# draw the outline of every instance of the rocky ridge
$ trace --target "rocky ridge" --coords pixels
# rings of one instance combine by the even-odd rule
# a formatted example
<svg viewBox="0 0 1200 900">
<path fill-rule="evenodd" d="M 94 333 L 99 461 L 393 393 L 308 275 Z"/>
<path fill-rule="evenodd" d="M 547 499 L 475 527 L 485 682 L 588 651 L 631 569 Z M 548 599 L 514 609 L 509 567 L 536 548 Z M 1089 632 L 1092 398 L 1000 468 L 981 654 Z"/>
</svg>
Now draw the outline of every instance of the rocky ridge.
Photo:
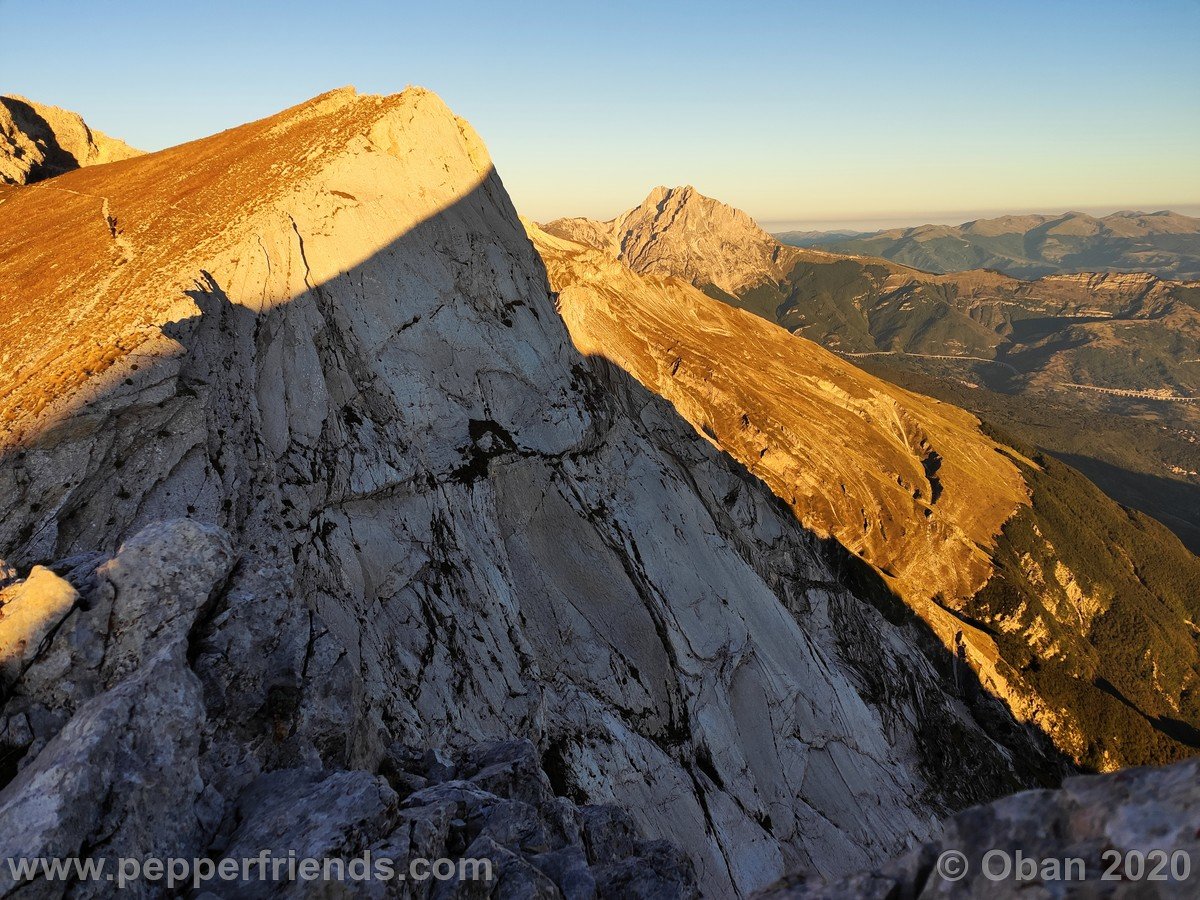
<svg viewBox="0 0 1200 900">
<path fill-rule="evenodd" d="M 1096 272 L 1045 276 L 1031 282 L 978 268 L 937 275 L 885 258 L 779 245 L 745 215 L 687 189 L 669 191 L 695 207 L 697 215 L 656 216 L 658 187 L 650 199 L 617 219 L 645 222 L 638 244 L 655 249 L 649 265 L 596 234 L 610 234 L 613 224 L 566 218 L 544 226 L 558 236 L 608 250 L 639 273 L 678 277 L 731 304 L 743 308 L 843 355 L 872 372 L 961 407 L 1071 461 L 1115 499 L 1167 523 L 1193 552 L 1200 550 L 1200 483 L 1192 473 L 1200 470 L 1200 282 L 1171 281 L 1143 272 Z M 1176 228 L 1175 217 L 1116 215 L 1113 227 Z M 700 215 L 701 210 L 722 224 L 718 241 Z M 702 244 L 704 253 L 687 252 Z"/>
<path fill-rule="evenodd" d="M 32 183 L 83 167 L 118 161 L 141 155 L 141 151 L 88 126 L 78 114 L 52 106 L 41 104 L 16 95 L 0 96 L 0 185 L 20 185 Z"/>
<path fill-rule="evenodd" d="M 1155 523 L 1134 519 L 1056 462 L 996 440 L 969 414 L 868 375 L 837 356 L 674 278 L 634 272 L 613 253 L 557 238 L 529 223 L 528 230 L 548 269 L 560 310 L 578 349 L 615 365 L 670 402 L 698 432 L 761 478 L 808 527 L 835 538 L 865 561 L 940 641 L 947 653 L 973 668 L 984 688 L 1004 701 L 1018 720 L 1038 725 L 1071 759 L 1102 769 L 1172 759 L 1196 751 L 1200 711 L 1191 700 L 1200 674 L 1200 657 L 1193 628 L 1200 565 L 1180 546 L 1167 564 L 1161 560 L 1175 540 Z"/>
<path fill-rule="evenodd" d="M 10 192 L 0 207 L 0 394 L 0 552 L 10 580 L 0 612 L 6 772 L 0 840 L 19 855 L 200 855 L 238 845 L 242 822 L 303 821 L 304 804 L 381 810 L 377 824 L 352 833 L 391 839 L 393 747 L 442 748 L 457 761 L 485 742 L 529 739 L 556 794 L 582 808 L 618 804 L 648 841 L 670 836 L 693 861 L 700 889 L 714 896 L 748 892 L 799 866 L 835 877 L 880 861 L 931 835 L 942 813 L 1058 776 L 1063 764 L 927 641 L 920 624 L 890 615 L 886 595 L 846 549 L 807 530 L 759 481 L 696 435 L 671 407 L 609 363 L 578 354 L 554 308 L 544 272 L 478 136 L 426 90 L 373 98 L 346 89 L 217 136 L 113 166 L 89 167 Z M 324 787 L 266 809 L 278 781 Z"/>
</svg>

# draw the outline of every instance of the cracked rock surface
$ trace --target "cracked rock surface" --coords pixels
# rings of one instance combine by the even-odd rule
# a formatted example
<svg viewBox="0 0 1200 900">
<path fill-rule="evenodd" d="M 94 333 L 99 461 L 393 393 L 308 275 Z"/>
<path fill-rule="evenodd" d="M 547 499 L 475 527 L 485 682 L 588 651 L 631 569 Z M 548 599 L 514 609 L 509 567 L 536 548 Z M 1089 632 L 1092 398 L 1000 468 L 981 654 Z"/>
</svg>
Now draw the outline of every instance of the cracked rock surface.
<svg viewBox="0 0 1200 900">
<path fill-rule="evenodd" d="M 202 856 L 270 839 L 338 852 L 382 842 L 499 859 L 516 896 L 592 895 L 684 895 L 680 847 L 707 896 L 748 893 L 799 867 L 834 877 L 878 863 L 931 836 L 944 813 L 1058 776 L 1061 764 L 999 705 L 957 678 L 921 625 L 895 613 L 884 590 L 842 546 L 808 532 L 764 485 L 705 441 L 669 406 L 616 368 L 573 349 L 537 258 L 477 135 L 429 92 L 414 89 L 386 99 L 340 91 L 210 139 L 9 192 L 0 208 L 1 263 L 0 556 L 12 567 L 0 596 L 1 750 L 5 765 L 0 841 L 18 855 L 136 852 Z M 516 740 L 533 753 L 489 762 L 482 745 Z M 441 748 L 419 765 L 396 747 Z M 37 243 L 18 238 L 29 220 L 46 223 Z"/>
<path fill-rule="evenodd" d="M 761 900 L 834 900 L 838 898 L 887 898 L 938 897 L 1001 898 L 1138 897 L 1190 898 L 1196 895 L 1194 866 L 1200 850 L 1200 763 L 1193 759 L 1170 766 L 1135 768 L 1110 775 L 1068 778 L 1061 789 L 1028 791 L 964 811 L 946 821 L 941 837 L 875 869 L 826 883 L 816 879 L 793 876 L 756 895 Z M 940 855 L 949 851 L 963 854 L 967 870 L 950 869 L 955 879 L 943 878 L 936 865 Z M 1022 867 L 1018 853 L 1028 861 Z"/>
<path fill-rule="evenodd" d="M 813 331 L 836 354 L 775 324 L 779 257 L 807 287 L 796 308 L 818 318 L 823 298 L 816 269 L 872 269 L 878 261 L 825 256 L 820 264 L 802 261 L 811 251 L 781 246 L 744 214 L 687 188 L 658 189 L 642 205 L 609 223 L 570 218 L 527 230 L 546 265 L 559 310 L 578 350 L 614 364 L 670 403 L 697 432 L 765 482 L 808 528 L 835 539 L 873 567 L 903 601 L 1015 716 L 1051 737 L 1059 751 L 1083 767 L 1103 770 L 1176 760 L 1200 748 L 1200 708 L 1194 701 L 1200 670 L 1194 622 L 1199 618 L 1200 568 L 1195 557 L 1156 522 L 1132 514 L 1037 448 L 1019 446 L 962 409 L 909 392 L 867 373 L 839 354 L 846 347 Z M 1070 302 L 1124 303 L 1107 276 L 1080 282 Z M 730 295 L 732 263 L 740 264 L 747 285 L 764 278 L 771 284 Z M 846 301 L 855 315 L 875 317 L 880 308 L 865 292 Z M 918 333 L 922 315 L 905 301 L 900 320 Z M 1049 284 L 1013 282 L 1008 287 L 1038 293 Z"/>
</svg>

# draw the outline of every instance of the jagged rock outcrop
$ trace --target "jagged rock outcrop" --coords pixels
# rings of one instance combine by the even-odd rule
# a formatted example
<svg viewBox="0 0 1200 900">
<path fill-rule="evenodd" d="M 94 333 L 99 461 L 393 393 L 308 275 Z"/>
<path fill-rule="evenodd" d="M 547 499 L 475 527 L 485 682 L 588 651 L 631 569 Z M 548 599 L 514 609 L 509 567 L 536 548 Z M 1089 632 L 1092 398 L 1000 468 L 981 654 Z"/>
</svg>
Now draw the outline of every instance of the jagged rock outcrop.
<svg viewBox="0 0 1200 900">
<path fill-rule="evenodd" d="M 784 278 L 796 253 L 759 228 L 748 214 L 701 194 L 690 185 L 671 188 L 655 187 L 640 205 L 605 223 L 584 219 L 561 219 L 544 225 L 544 232 L 613 253 L 638 273 L 681 277 L 700 287 L 713 287 L 732 296 L 761 283 L 766 277 Z"/>
<path fill-rule="evenodd" d="M 526 226 L 545 262 L 573 341 L 583 353 L 609 361 L 667 400 L 697 431 L 764 481 L 808 527 L 837 540 L 865 560 L 941 641 L 947 653 L 971 666 L 987 690 L 1004 701 L 1019 720 L 1036 724 L 1074 761 L 1099 769 L 1175 759 L 1200 749 L 1200 708 L 1194 694 L 1200 678 L 1200 652 L 1193 623 L 1199 618 L 1200 563 L 1157 524 L 1125 512 L 1056 461 L 992 438 L 972 415 L 868 375 L 841 358 L 675 278 L 636 273 L 608 251 L 568 241 Z"/>
<path fill-rule="evenodd" d="M 143 531 L 127 543 L 118 557 L 99 564 L 95 554 L 69 559 L 55 565 L 67 578 L 45 567 L 35 567 L 27 578 L 0 591 L 0 657 L 5 703 L 0 734 L 8 735 L 8 751 L 42 760 L 41 751 L 86 704 L 113 688 L 148 659 L 162 657 L 161 666 L 180 668 L 186 655 L 188 635 L 233 565 L 235 558 L 227 535 L 214 528 L 183 520 Z M 190 684 L 195 679 L 190 673 L 182 680 Z"/>
<path fill-rule="evenodd" d="M 409 875 L 412 860 L 487 860 L 491 865 L 492 880 L 468 896 L 571 898 L 639 896 L 688 899 L 699 896 L 693 866 L 679 848 L 667 842 L 642 840 L 629 814 L 613 806 L 580 806 L 554 794 L 535 747 L 527 741 L 473 745 L 456 755 L 401 746 L 389 748 L 383 766 L 386 777 L 361 771 L 280 770 L 263 776 L 241 794 L 234 831 L 223 845 L 225 858 L 254 858 L 265 848 L 275 857 L 328 858 L 386 860 L 393 871 Z M 361 896 L 395 896 L 403 891 L 375 880 L 355 882 L 350 871 L 344 878 Z M 237 884 L 238 897 L 277 896 L 276 885 L 252 877 Z M 432 881 L 434 896 L 459 895 Z M 465 876 L 450 883 L 470 885 L 470 869 L 455 869 Z M 411 895 L 424 896 L 428 888 L 416 883 Z"/>
<path fill-rule="evenodd" d="M 1200 762 L 1192 760 L 1167 767 L 1131 769 L 1112 775 L 1070 778 L 1060 790 L 1028 791 L 965 811 L 947 820 L 940 838 L 876 869 L 829 883 L 795 874 L 757 895 L 758 900 L 834 900 L 838 898 L 906 898 L 948 896 L 970 898 L 1195 897 L 1196 859 L 1200 852 Z M 958 857 L 937 862 L 946 852 L 962 854 Z"/>
<path fill-rule="evenodd" d="M 34 183 L 78 168 L 122 160 L 141 155 L 141 151 L 103 133 L 89 128 L 78 114 L 52 106 L 41 104 L 16 95 L 0 96 L 0 185 L 18 185 Z"/>
<path fill-rule="evenodd" d="M 455 753 L 396 744 L 384 750 L 378 774 L 360 770 L 329 771 L 316 756 L 295 755 L 290 766 L 259 774 L 225 754 L 234 745 L 222 732 L 231 724 L 252 744 L 255 717 L 277 726 L 281 683 L 266 691 L 265 708 L 233 717 L 220 699 L 248 689 L 243 680 L 271 641 L 247 640 L 242 622 L 223 614 L 202 632 L 244 640 L 219 666 L 206 651 L 190 667 L 188 634 L 221 594 L 236 559 L 227 533 L 187 519 L 149 525 L 111 559 L 93 556 L 60 565 L 67 578 L 41 567 L 0 595 L 0 625 L 6 638 L 21 629 L 38 643 L 26 649 L 24 671 L 6 677 L 3 726 L 7 754 L 26 752 L 18 772 L 0 791 L 0 847 L 6 859 L 87 858 L 191 859 L 206 851 L 215 859 L 256 859 L 265 848 L 277 859 L 383 859 L 396 872 L 407 874 L 413 858 L 491 860 L 496 896 L 652 896 L 688 898 L 697 895 L 693 865 L 676 845 L 644 840 L 629 815 L 614 807 L 577 805 L 555 793 L 537 750 L 529 741 L 467 745 Z M 21 889 L 7 866 L 0 874 L 0 895 L 105 896 L 111 882 L 39 882 Z M 237 885 L 239 897 L 303 893 L 302 886 L 257 876 Z M 410 888 L 376 879 L 355 884 L 370 896 L 426 896 L 436 880 Z M 161 887 L 145 881 L 129 887 L 138 896 L 158 895 Z M 234 797 L 227 778 L 235 772 L 244 783 Z M 214 767 L 224 768 L 221 791 L 214 787 Z M 29 627 L 31 607 L 41 615 L 38 628 Z M 42 603 L 51 597 L 71 597 L 71 603 Z M 13 660 L 12 644 L 4 645 L 4 659 Z"/>
<path fill-rule="evenodd" d="M 40 563 L 65 581 L 44 605 L 60 624 L 13 638 L 4 745 L 13 778 L 0 802 L 20 802 L 36 772 L 57 770 L 65 730 L 92 731 L 101 746 L 115 740 L 89 726 L 97 704 L 117 704 L 159 651 L 189 712 L 192 729 L 164 728 L 148 744 L 127 733 L 150 770 L 173 754 L 184 776 L 172 835 L 195 850 L 252 837 L 249 803 L 273 772 L 386 772 L 392 746 L 447 747 L 455 760 L 485 739 L 530 739 L 557 793 L 582 806 L 620 804 L 648 840 L 670 837 L 693 859 L 699 884 L 712 895 L 751 891 L 799 865 L 834 876 L 874 863 L 931 834 L 939 814 L 1059 775 L 1062 763 L 949 660 L 919 622 L 893 614 L 887 589 L 844 548 L 805 529 L 754 476 L 701 440 L 670 406 L 611 365 L 573 349 L 539 263 L 479 139 L 433 95 L 417 88 L 383 99 L 340 90 L 268 119 L 127 163 L 60 175 L 61 190 L 15 189 L 0 207 L 0 347 L 0 554 L 26 579 L 6 590 L 26 593 Z M 173 519 L 192 519 L 207 575 L 184 591 L 125 565 Z M 121 580 L 179 598 L 159 614 L 111 586 Z M 645 873 L 604 850 L 588 864 L 631 886 Z M 342 775 L 336 784 L 391 808 L 382 784 Z M 62 819 L 45 827 L 86 854 L 83 826 Z M 7 816 L 5 847 L 22 847 L 22 816 Z M 115 794 L 139 818 L 143 793 Z M 578 871 L 569 853 L 540 871 Z M 106 758 L 143 766 L 117 743 Z M 663 853 L 647 848 L 654 871 L 671 869 Z M 190 568 L 154 566 L 181 584 Z"/>
</svg>

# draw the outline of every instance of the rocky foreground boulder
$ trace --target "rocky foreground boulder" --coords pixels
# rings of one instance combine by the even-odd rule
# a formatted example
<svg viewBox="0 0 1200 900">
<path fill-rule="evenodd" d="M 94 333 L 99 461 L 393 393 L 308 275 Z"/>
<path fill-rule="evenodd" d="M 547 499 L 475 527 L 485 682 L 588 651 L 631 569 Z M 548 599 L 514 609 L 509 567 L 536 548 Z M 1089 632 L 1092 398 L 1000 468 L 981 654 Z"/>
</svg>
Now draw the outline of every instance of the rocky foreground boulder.
<svg viewBox="0 0 1200 900">
<path fill-rule="evenodd" d="M 1200 762 L 1194 759 L 1166 767 L 1136 768 L 1109 775 L 1069 778 L 1060 790 L 1029 791 L 965 811 L 947 820 L 939 837 L 876 869 L 827 882 L 796 873 L 757 895 L 758 900 L 895 900 L 920 897 L 1014 898 L 1131 897 L 1195 898 L 1200 880 Z"/>
<path fill-rule="evenodd" d="M 538 897 L 697 896 L 695 869 L 677 845 L 643 840 L 631 816 L 614 806 L 578 805 L 555 793 L 537 750 L 528 740 L 466 745 L 455 751 L 393 744 L 384 750 L 376 772 L 326 769 L 317 757 L 300 754 L 261 774 L 227 765 L 238 749 L 237 736 L 223 733 L 220 714 L 232 693 L 246 690 L 254 661 L 270 646 L 242 644 L 243 658 L 225 641 L 242 623 L 214 606 L 237 560 L 228 533 L 185 519 L 149 525 L 110 559 L 94 556 L 35 570 L 0 591 L 0 643 L 9 662 L 2 730 L 10 747 L 28 745 L 26 762 L 0 792 L 0 858 L 93 857 L 115 862 L 117 857 L 247 859 L 269 850 L 276 858 L 384 858 L 403 873 L 414 858 L 490 860 L 493 878 L 485 888 L 466 881 L 395 883 L 342 879 L 364 896 L 475 896 Z M 23 888 L 7 867 L 0 869 L 0 896 L 106 896 L 109 882 L 34 883 Z M 255 878 L 235 884 L 214 881 L 213 889 L 248 897 L 305 892 L 305 885 Z M 282 699 L 268 691 L 268 704 L 238 722 L 246 736 L 279 728 Z M 128 888 L 140 896 L 157 895 L 162 886 L 143 881 Z M 209 641 L 189 648 L 189 635 L 199 627 L 209 631 Z"/>
</svg>

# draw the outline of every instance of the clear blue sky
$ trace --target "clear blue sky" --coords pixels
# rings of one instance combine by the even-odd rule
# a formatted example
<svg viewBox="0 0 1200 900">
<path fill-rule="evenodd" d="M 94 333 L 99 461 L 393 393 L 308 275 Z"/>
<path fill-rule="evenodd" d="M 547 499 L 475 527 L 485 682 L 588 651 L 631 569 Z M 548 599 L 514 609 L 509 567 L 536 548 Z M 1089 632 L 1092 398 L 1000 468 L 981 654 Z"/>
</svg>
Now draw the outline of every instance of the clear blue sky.
<svg viewBox="0 0 1200 900">
<path fill-rule="evenodd" d="M 37 2 L 1 0 L 0 89 L 80 111 L 95 126 L 144 148 L 156 149 L 255 119 L 341 84 L 390 94 L 413 82 L 434 89 L 482 134 L 519 209 L 538 220 L 571 213 L 607 217 L 639 201 L 653 185 L 687 183 L 745 209 L 766 223 L 951 218 L 1006 209 L 1053 211 L 1071 208 L 1194 207 L 1200 199 L 1200 0 L 990 2 L 652 3 L 305 2 Z"/>
</svg>

